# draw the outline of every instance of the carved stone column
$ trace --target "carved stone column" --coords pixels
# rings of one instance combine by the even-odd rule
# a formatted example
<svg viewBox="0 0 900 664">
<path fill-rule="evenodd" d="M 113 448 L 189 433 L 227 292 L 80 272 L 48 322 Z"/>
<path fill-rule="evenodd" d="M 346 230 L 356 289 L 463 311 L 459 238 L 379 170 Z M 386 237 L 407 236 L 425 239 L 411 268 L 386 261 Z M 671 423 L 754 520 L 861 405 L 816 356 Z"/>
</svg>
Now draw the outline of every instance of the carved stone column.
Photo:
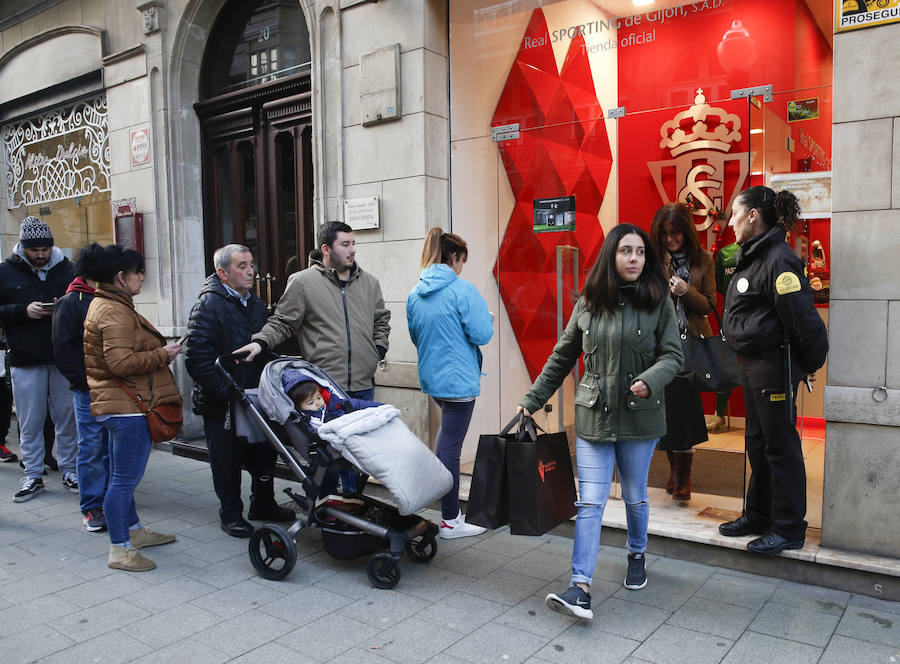
<svg viewBox="0 0 900 664">
<path fill-rule="evenodd" d="M 143 14 L 143 31 L 144 35 L 150 35 L 157 32 L 161 32 L 165 31 L 165 19 L 166 9 L 165 0 L 148 0 L 138 4 L 135 8 Z"/>
</svg>

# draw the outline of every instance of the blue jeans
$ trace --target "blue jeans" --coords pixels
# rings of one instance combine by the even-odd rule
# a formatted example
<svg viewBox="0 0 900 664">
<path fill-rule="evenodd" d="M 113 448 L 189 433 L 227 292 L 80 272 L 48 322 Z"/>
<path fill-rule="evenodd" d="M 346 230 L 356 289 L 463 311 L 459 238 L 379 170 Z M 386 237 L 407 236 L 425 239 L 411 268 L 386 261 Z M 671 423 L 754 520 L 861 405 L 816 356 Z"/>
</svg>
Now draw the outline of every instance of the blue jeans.
<svg viewBox="0 0 900 664">
<path fill-rule="evenodd" d="M 571 584 L 582 583 L 590 585 L 598 553 L 603 513 L 609 496 L 614 467 L 618 466 L 627 521 L 627 549 L 633 553 L 642 553 L 646 550 L 649 513 L 647 483 L 650 464 L 658 439 L 643 441 L 592 442 L 576 437 L 577 466 L 580 496 L 576 504 L 577 510 L 572 561 Z"/>
<path fill-rule="evenodd" d="M 90 411 L 91 400 L 89 391 L 73 390 L 72 394 L 75 416 L 78 441 L 78 448 L 76 460 L 77 473 L 79 481 L 80 505 L 82 513 L 102 507 L 107 487 L 109 476 L 109 434 L 102 424 L 93 417 Z"/>
<path fill-rule="evenodd" d="M 446 520 L 455 519 L 460 512 L 459 501 L 459 482 L 461 449 L 470 423 L 476 400 L 457 402 L 433 398 L 442 411 L 441 426 L 436 437 L 436 454 L 440 460 L 450 472 L 453 478 L 453 485 L 449 492 L 442 497 L 441 502 L 442 519 Z"/>
<path fill-rule="evenodd" d="M 104 503 L 105 513 L 111 544 L 123 544 L 129 542 L 129 527 L 139 522 L 134 501 L 134 490 L 143 476 L 151 449 L 151 441 L 146 418 L 142 416 L 114 416 L 102 422 L 109 435 L 110 478 Z"/>
</svg>

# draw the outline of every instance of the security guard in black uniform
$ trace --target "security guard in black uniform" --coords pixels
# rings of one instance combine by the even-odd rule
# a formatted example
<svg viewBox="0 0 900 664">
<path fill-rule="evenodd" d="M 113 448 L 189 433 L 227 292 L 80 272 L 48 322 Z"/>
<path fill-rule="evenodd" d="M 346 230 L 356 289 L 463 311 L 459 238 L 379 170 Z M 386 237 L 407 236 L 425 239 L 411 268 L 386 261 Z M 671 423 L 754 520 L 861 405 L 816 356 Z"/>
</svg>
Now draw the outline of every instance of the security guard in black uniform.
<svg viewBox="0 0 900 664">
<path fill-rule="evenodd" d="M 801 208 L 791 191 L 775 192 L 767 187 L 757 186 L 742 191 L 735 200 L 729 225 L 733 227 L 738 244 L 737 267 L 726 292 L 723 325 L 728 343 L 739 353 L 742 363 L 742 383 L 746 412 L 745 445 L 751 468 L 745 511 L 739 519 L 720 525 L 719 530 L 725 536 L 762 535 L 748 543 L 748 550 L 763 555 L 775 555 L 784 550 L 803 548 L 806 528 L 806 478 L 800 438 L 796 429 L 796 396 L 799 383 L 823 365 L 828 348 L 826 327 L 816 310 L 802 263 L 784 240 L 797 221 Z"/>
</svg>

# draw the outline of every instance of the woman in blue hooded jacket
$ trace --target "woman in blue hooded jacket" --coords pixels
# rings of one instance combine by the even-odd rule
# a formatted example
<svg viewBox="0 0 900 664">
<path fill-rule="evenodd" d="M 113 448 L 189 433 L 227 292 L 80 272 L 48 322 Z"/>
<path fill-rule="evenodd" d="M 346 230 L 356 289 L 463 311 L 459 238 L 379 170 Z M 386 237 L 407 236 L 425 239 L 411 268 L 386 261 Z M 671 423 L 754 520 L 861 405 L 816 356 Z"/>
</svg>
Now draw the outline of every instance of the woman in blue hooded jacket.
<svg viewBox="0 0 900 664">
<path fill-rule="evenodd" d="M 437 436 L 436 447 L 437 455 L 454 477 L 454 485 L 441 501 L 442 517 L 440 536 L 448 539 L 482 534 L 485 529 L 467 523 L 460 511 L 458 498 L 461 448 L 473 413 L 475 398 L 479 395 L 482 357 L 479 346 L 487 344 L 493 335 L 493 318 L 484 299 L 472 284 L 458 277 L 468 255 L 466 242 L 458 235 L 444 232 L 438 227 L 429 230 L 423 248 L 420 279 L 407 299 L 407 317 L 410 336 L 418 351 L 418 371 L 421 390 L 432 397 L 442 412 L 441 426 Z"/>
</svg>

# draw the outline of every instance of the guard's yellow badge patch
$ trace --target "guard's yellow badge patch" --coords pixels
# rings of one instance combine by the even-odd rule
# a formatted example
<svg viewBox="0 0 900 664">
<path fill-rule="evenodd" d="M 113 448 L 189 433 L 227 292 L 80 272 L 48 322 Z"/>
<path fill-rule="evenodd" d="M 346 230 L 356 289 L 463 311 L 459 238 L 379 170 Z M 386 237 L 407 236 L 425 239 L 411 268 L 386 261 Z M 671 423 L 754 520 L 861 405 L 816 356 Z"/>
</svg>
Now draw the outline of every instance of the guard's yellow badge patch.
<svg viewBox="0 0 900 664">
<path fill-rule="evenodd" d="M 778 295 L 785 295 L 791 293 L 801 291 L 801 283 L 799 277 L 795 274 L 791 272 L 783 272 L 776 278 L 776 291 Z"/>
<path fill-rule="evenodd" d="M 769 397 L 770 402 L 780 402 L 785 401 L 785 393 L 776 393 L 774 394 L 770 394 Z"/>
</svg>

